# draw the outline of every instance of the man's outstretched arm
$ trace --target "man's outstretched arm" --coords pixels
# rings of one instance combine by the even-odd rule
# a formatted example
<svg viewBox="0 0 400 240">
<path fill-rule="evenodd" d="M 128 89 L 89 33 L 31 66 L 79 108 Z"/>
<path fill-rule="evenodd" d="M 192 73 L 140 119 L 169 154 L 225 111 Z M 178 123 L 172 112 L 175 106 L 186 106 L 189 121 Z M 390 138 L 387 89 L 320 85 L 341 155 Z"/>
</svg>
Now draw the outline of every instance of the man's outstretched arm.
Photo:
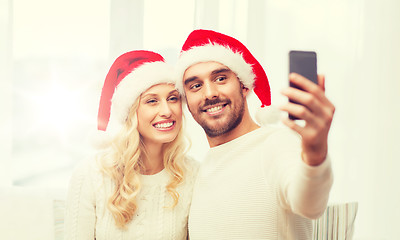
<svg viewBox="0 0 400 240">
<path fill-rule="evenodd" d="M 292 73 L 288 76 L 290 81 L 305 90 L 302 91 L 295 88 L 289 87 L 283 90 L 282 94 L 286 96 L 290 99 L 302 104 L 302 105 L 289 102 L 281 107 L 281 110 L 285 111 L 305 121 L 304 126 L 300 126 L 294 121 L 287 119 L 282 120 L 284 124 L 301 135 L 302 139 L 302 158 L 305 163 L 311 166 L 316 166 L 322 163 L 326 158 L 328 151 L 328 135 L 335 110 L 334 106 L 325 95 L 325 77 L 322 75 L 318 75 L 318 85 L 298 74 Z"/>
</svg>

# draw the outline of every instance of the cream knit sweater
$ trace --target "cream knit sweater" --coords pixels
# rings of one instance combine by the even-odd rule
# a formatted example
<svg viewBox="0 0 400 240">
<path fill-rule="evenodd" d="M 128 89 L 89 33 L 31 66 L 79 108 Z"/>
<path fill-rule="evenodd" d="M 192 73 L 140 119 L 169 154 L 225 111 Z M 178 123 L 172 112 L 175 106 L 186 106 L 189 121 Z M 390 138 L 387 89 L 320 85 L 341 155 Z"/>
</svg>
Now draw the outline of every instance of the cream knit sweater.
<svg viewBox="0 0 400 240">
<path fill-rule="evenodd" d="M 65 222 L 65 240 L 88 240 L 92 239 L 103 240 L 144 239 L 148 240 L 159 239 L 184 240 L 187 236 L 187 222 L 193 187 L 198 168 L 198 164 L 196 161 L 187 159 L 188 167 L 187 177 L 184 183 L 177 188 L 180 198 L 177 206 L 172 209 L 167 207 L 172 205 L 173 200 L 165 188 L 169 180 L 169 175 L 165 169 L 154 175 L 141 175 L 142 189 L 137 198 L 138 208 L 133 219 L 127 226 L 126 230 L 122 230 L 116 227 L 115 222 L 110 212 L 107 207 L 107 202 L 114 186 L 110 178 L 104 176 L 100 171 L 95 161 L 86 162 L 77 167 L 71 179 L 68 195 Z"/>
<path fill-rule="evenodd" d="M 262 127 L 232 141 L 210 149 L 200 168 L 193 192 L 192 203 L 189 218 L 189 234 L 191 240 L 218 239 L 261 239 L 276 240 L 311 239 L 312 227 L 310 218 L 316 218 L 325 210 L 333 180 L 330 160 L 326 159 L 322 164 L 316 167 L 311 167 L 303 163 L 300 157 L 301 149 L 301 142 L 299 136 L 289 129 L 274 127 Z"/>
</svg>

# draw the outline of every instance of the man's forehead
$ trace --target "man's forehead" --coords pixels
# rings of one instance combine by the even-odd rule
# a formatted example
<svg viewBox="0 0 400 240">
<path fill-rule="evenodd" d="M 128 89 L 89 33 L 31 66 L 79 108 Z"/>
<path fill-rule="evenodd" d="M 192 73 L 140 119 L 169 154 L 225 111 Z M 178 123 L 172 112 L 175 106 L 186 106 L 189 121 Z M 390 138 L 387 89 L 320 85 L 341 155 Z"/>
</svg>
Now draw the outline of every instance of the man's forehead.
<svg viewBox="0 0 400 240">
<path fill-rule="evenodd" d="M 209 61 L 207 62 L 201 62 L 194 64 L 187 68 L 184 74 L 184 81 L 188 78 L 204 76 L 205 75 L 209 75 L 215 73 L 219 71 L 229 72 L 233 72 L 228 67 L 221 63 L 213 61 Z"/>
</svg>

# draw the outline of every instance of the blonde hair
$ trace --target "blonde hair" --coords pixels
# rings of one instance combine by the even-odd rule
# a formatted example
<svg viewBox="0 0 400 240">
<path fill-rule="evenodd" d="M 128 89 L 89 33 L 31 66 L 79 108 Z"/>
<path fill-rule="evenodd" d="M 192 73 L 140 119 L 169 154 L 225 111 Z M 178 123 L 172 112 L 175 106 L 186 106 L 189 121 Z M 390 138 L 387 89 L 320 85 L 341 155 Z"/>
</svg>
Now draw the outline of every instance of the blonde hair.
<svg viewBox="0 0 400 240">
<path fill-rule="evenodd" d="M 113 217 L 118 227 L 123 228 L 133 219 L 134 214 L 138 208 L 136 198 L 141 189 L 140 176 L 140 171 L 145 169 L 141 158 L 146 154 L 146 149 L 141 139 L 141 137 L 137 129 L 138 124 L 137 113 L 140 97 L 139 97 L 132 106 L 129 113 L 125 124 L 120 133 L 114 138 L 110 147 L 108 150 L 99 155 L 99 161 L 100 167 L 104 173 L 110 177 L 114 183 L 115 188 L 113 194 L 109 197 L 107 206 Z M 171 143 L 164 144 L 163 151 L 163 159 L 164 167 L 171 177 L 166 189 L 174 201 L 172 208 L 177 205 L 179 198 L 179 194 L 176 189 L 179 184 L 183 181 L 186 169 L 184 157 L 187 150 L 185 138 L 181 127 L 177 136 Z"/>
</svg>

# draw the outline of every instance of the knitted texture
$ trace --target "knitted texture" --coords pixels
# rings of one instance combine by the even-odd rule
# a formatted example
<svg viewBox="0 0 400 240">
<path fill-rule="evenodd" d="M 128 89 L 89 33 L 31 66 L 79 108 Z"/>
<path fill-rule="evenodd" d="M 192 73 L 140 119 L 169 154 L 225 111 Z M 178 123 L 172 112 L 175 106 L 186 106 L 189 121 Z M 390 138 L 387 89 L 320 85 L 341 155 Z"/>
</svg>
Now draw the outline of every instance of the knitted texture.
<svg viewBox="0 0 400 240">
<path fill-rule="evenodd" d="M 309 218 L 317 218 L 325 210 L 332 182 L 332 176 L 330 160 L 326 159 L 324 163 L 316 167 L 311 167 L 302 162 L 300 157 L 301 147 L 300 137 L 289 129 L 272 126 L 266 126 L 253 131 L 222 145 L 211 148 L 202 164 L 194 187 L 189 222 L 189 235 L 191 240 L 206 239 L 246 239 L 293 240 L 311 239 L 312 229 L 312 222 Z"/>
<path fill-rule="evenodd" d="M 187 224 L 194 180 L 196 176 L 198 168 L 198 164 L 196 161 L 187 159 L 188 167 L 185 180 L 177 189 L 180 197 L 177 206 L 171 208 L 173 200 L 165 188 L 169 180 L 169 175 L 165 169 L 158 173 L 153 175 L 141 175 L 142 190 L 137 197 L 138 208 L 132 221 L 128 224 L 126 229 L 122 230 L 117 227 L 111 213 L 107 207 L 107 201 L 114 188 L 113 182 L 101 173 L 97 165 L 94 161 L 85 162 L 76 168 L 71 179 L 69 189 L 66 207 L 65 232 L 65 239 L 69 240 L 94 239 L 100 240 L 111 239 L 115 240 L 130 239 L 176 239 L 178 240 L 187 238 Z"/>
</svg>

